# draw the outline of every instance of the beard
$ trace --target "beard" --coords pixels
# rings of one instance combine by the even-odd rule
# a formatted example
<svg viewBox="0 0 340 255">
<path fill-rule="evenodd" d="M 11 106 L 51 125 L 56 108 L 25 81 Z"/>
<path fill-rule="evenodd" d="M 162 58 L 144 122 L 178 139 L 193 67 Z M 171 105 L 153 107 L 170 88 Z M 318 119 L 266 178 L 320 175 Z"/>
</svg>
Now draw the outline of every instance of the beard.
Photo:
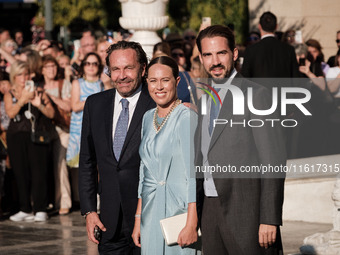
<svg viewBox="0 0 340 255">
<path fill-rule="evenodd" d="M 229 71 L 224 65 L 221 64 L 217 64 L 219 65 L 214 65 L 209 68 L 209 72 L 207 72 L 210 79 L 211 77 L 213 81 L 218 84 L 222 84 L 226 82 L 229 78 L 233 70 L 233 66 Z M 223 68 L 221 69 L 226 70 L 226 74 L 225 72 L 224 76 L 218 77 L 213 77 L 211 74 L 214 68 Z"/>
</svg>

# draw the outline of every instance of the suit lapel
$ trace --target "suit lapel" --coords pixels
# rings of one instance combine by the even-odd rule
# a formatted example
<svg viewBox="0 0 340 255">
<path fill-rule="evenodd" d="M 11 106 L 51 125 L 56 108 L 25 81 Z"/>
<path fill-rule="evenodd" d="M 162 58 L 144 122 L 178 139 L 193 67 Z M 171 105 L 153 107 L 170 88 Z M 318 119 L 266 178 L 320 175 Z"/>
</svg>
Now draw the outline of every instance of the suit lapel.
<svg viewBox="0 0 340 255">
<path fill-rule="evenodd" d="M 194 145 L 195 151 L 195 165 L 198 166 L 202 166 L 203 162 L 203 158 L 201 146 L 202 146 L 202 126 L 203 116 L 204 115 L 200 114 L 198 116 L 198 123 L 197 127 L 195 131 Z M 196 171 L 196 178 L 204 178 L 203 173 Z M 197 107 L 198 105 L 198 113 L 202 112 L 201 111 L 201 98 L 198 102 Z"/>
<path fill-rule="evenodd" d="M 220 111 L 218 117 L 218 119 L 225 119 L 229 121 L 231 119 L 232 115 L 232 97 L 230 92 L 228 91 L 224 99 L 221 110 Z M 218 126 L 217 124 L 213 131 L 211 140 L 209 148 L 209 152 L 223 131 L 227 125 L 228 124 L 219 124 Z"/>
<path fill-rule="evenodd" d="M 113 89 L 113 93 L 108 95 L 110 95 L 110 97 L 108 100 L 108 111 L 106 111 L 105 126 L 107 141 L 109 141 L 109 149 L 111 152 L 111 154 L 115 161 L 117 161 L 114 155 L 113 148 L 113 140 L 112 136 L 113 122 L 113 113 L 114 109 L 115 95 L 116 91 L 117 90 Z"/>
<path fill-rule="evenodd" d="M 230 119 L 232 119 L 233 115 L 233 99 L 232 95 L 230 91 L 228 91 L 223 101 L 222 107 L 219 113 L 218 118 L 219 119 L 224 119 L 228 121 L 228 124 L 221 124 L 217 125 L 214 129 L 209 148 L 209 152 L 213 146 L 218 139 L 221 134 L 229 123 Z M 237 73 L 231 84 L 236 86 L 240 88 L 244 93 L 242 86 L 242 82 L 241 82 L 243 77 L 238 73 Z"/>
<path fill-rule="evenodd" d="M 140 124 L 145 113 L 149 108 L 148 107 L 152 100 L 148 93 L 146 85 L 142 85 L 142 88 L 141 93 L 136 106 L 128 131 L 122 150 L 121 155 L 123 155 L 130 140 L 139 124 Z"/>
</svg>

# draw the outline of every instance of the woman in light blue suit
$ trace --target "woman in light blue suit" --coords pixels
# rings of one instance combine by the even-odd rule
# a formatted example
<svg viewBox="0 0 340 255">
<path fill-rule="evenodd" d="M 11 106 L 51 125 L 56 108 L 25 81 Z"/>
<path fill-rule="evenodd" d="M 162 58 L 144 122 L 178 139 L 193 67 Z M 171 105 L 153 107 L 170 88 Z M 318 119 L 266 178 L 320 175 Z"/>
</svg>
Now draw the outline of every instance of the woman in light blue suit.
<svg viewBox="0 0 340 255">
<path fill-rule="evenodd" d="M 132 236 L 135 244 L 141 248 L 142 254 L 153 255 L 173 255 L 196 254 L 196 250 L 187 246 L 197 242 L 196 184 L 194 173 L 189 174 L 193 164 L 193 145 L 194 133 L 197 123 L 197 114 L 182 104 L 177 98 L 176 89 L 180 79 L 177 63 L 171 58 L 164 55 L 151 61 L 147 70 L 148 87 L 150 95 L 156 103 L 157 107 L 146 112 L 143 119 L 142 139 L 139 151 L 141 158 L 139 192 L 139 200 L 136 213 L 134 230 Z M 187 221 L 178 238 L 178 245 L 167 246 L 162 235 L 160 220 L 172 216 L 180 214 L 188 212 Z"/>
</svg>

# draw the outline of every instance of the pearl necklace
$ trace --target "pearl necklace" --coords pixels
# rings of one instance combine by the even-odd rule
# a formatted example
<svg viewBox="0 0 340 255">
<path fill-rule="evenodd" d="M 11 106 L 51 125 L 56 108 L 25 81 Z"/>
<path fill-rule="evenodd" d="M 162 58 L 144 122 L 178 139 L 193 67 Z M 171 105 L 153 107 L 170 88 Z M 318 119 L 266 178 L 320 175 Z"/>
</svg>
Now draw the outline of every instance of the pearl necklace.
<svg viewBox="0 0 340 255">
<path fill-rule="evenodd" d="M 157 118 L 158 112 L 158 108 L 156 108 L 154 113 L 153 120 L 153 126 L 156 132 L 157 135 L 159 131 L 160 131 L 165 124 L 169 118 L 174 109 L 180 104 L 181 104 L 181 100 L 177 99 L 176 100 L 171 107 L 169 111 L 165 117 L 160 125 L 158 123 Z"/>
</svg>

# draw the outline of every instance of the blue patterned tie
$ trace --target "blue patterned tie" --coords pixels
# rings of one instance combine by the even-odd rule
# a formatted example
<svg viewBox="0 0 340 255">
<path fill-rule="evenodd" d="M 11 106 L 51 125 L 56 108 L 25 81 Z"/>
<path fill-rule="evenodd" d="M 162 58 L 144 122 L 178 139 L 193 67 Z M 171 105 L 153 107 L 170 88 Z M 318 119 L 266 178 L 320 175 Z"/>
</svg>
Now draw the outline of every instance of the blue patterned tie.
<svg viewBox="0 0 340 255">
<path fill-rule="evenodd" d="M 214 93 L 211 94 L 214 96 L 216 103 L 215 105 L 214 100 L 211 100 L 210 120 L 209 127 L 209 131 L 210 137 L 214 128 L 214 123 L 213 123 L 215 119 L 217 119 L 219 113 L 220 107 L 220 103 L 217 97 Z M 215 88 L 215 89 L 218 93 L 220 90 L 220 88 Z"/>
<path fill-rule="evenodd" d="M 114 138 L 113 144 L 113 148 L 114 154 L 118 162 L 123 147 L 127 132 L 129 119 L 129 107 L 128 109 L 129 101 L 126 99 L 121 99 L 122 106 L 122 110 L 119 117 L 116 128 Z"/>
</svg>

